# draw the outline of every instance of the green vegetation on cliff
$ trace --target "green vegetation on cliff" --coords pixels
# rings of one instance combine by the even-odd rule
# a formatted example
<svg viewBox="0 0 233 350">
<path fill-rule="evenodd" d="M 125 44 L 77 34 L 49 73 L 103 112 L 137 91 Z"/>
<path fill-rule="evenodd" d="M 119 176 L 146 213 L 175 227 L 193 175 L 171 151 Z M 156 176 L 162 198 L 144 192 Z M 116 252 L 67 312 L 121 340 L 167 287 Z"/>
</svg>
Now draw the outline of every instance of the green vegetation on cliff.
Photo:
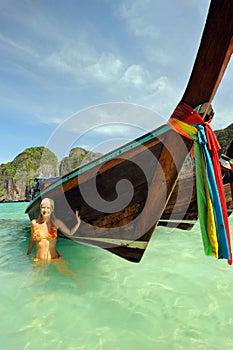
<svg viewBox="0 0 233 350">
<path fill-rule="evenodd" d="M 214 131 L 219 143 L 221 147 L 220 153 L 226 153 L 226 151 L 230 144 L 233 138 L 233 123 L 224 129 L 222 129 L 216 130 Z"/>
<path fill-rule="evenodd" d="M 14 158 L 14 160 L 5 164 L 0 164 L 0 196 L 2 200 L 23 200 L 27 197 L 30 190 L 34 185 L 34 178 L 40 176 L 57 176 L 58 170 L 58 162 L 57 158 L 54 153 L 47 148 L 42 146 L 40 147 L 34 147 L 28 148 Z"/>
<path fill-rule="evenodd" d="M 35 173 L 41 167 L 41 163 L 43 160 L 43 164 L 49 164 L 54 167 L 56 167 L 58 162 L 57 158 L 54 153 L 47 148 L 42 146 L 40 147 L 34 147 L 28 148 L 14 158 L 14 160 L 5 164 L 0 164 L 0 179 L 4 175 L 11 179 L 13 179 L 16 173 L 19 168 L 24 171 L 29 173 L 32 169 Z"/>
</svg>

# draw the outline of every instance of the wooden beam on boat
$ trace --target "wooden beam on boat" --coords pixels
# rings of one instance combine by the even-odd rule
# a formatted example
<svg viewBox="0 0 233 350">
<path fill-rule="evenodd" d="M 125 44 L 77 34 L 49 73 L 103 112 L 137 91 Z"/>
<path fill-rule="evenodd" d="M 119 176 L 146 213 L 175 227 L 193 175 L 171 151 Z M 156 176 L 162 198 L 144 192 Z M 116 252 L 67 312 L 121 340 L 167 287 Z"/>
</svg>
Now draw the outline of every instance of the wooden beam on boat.
<svg viewBox="0 0 233 350">
<path fill-rule="evenodd" d="M 233 0 L 225 0 L 221 1 L 217 0 L 212 0 L 210 4 L 208 15 L 198 52 L 195 60 L 193 69 L 186 89 L 182 98 L 182 101 L 194 108 L 199 105 L 206 102 L 211 103 L 214 97 L 230 59 L 233 49 Z"/>
</svg>

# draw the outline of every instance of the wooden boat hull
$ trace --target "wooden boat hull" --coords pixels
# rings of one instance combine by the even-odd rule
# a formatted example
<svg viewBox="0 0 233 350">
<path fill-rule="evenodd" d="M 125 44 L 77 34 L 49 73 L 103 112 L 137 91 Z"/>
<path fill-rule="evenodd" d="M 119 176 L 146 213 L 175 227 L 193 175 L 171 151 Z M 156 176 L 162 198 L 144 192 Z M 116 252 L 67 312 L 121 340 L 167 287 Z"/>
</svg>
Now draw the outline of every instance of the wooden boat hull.
<svg viewBox="0 0 233 350">
<path fill-rule="evenodd" d="M 55 203 L 55 215 L 65 222 L 67 226 L 72 227 L 75 221 L 74 210 L 79 208 L 82 222 L 78 232 L 71 238 L 77 241 L 96 245 L 106 249 L 128 260 L 136 262 L 140 261 L 155 227 L 159 220 L 169 197 L 176 183 L 179 172 L 192 145 L 192 141 L 181 136 L 165 125 L 157 130 L 140 138 L 113 152 L 65 176 L 45 189 L 30 205 L 27 211 L 31 220 L 39 215 L 39 205 L 42 197 L 52 198 Z M 120 192 L 116 193 L 116 187 L 121 179 L 130 182 L 131 186 L 123 186 Z M 93 195 L 97 189 L 98 193 Z M 133 194 L 131 191 L 133 186 Z"/>
<path fill-rule="evenodd" d="M 165 208 L 158 225 L 172 228 L 176 228 L 184 230 L 191 230 L 195 224 L 198 219 L 198 210 L 196 194 L 195 174 L 194 174 L 184 178 L 179 178 L 175 187 Z M 228 216 L 232 214 L 233 205 L 233 201 L 231 187 L 231 183 L 225 183 L 224 187 Z M 189 197 L 191 192 L 191 198 Z"/>
<path fill-rule="evenodd" d="M 179 178 L 166 206 L 159 222 L 158 225 L 173 228 L 178 228 L 184 230 L 191 230 L 195 224 L 198 219 L 198 210 L 197 205 L 196 192 L 195 175 L 191 175 L 183 178 Z"/>
</svg>

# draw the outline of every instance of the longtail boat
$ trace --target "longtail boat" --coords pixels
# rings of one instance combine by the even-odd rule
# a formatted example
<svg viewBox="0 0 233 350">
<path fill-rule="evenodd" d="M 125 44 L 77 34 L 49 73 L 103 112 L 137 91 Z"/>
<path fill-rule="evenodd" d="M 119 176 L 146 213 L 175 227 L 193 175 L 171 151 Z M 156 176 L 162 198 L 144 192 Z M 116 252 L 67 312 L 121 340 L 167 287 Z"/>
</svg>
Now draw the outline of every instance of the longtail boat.
<svg viewBox="0 0 233 350">
<path fill-rule="evenodd" d="M 172 129 L 170 123 L 140 137 L 92 162 L 86 164 L 66 175 L 49 186 L 36 197 L 32 201 L 25 211 L 31 219 L 38 217 L 40 201 L 43 197 L 53 198 L 55 205 L 55 215 L 62 220 L 70 227 L 74 225 L 75 219 L 74 210 L 79 208 L 81 217 L 81 226 L 71 239 L 78 242 L 98 246 L 132 262 L 139 262 L 162 215 L 175 186 L 184 161 L 194 145 L 194 141 Z M 233 30 L 233 0 L 211 0 L 208 15 L 194 66 L 187 87 L 181 100 L 171 117 L 173 121 L 178 115 L 184 116 L 191 121 L 194 115 L 205 121 L 208 117 L 208 110 L 225 70 L 231 55 L 233 44 L 232 40 Z M 204 103 L 208 103 L 202 118 L 194 109 Z"/>
</svg>

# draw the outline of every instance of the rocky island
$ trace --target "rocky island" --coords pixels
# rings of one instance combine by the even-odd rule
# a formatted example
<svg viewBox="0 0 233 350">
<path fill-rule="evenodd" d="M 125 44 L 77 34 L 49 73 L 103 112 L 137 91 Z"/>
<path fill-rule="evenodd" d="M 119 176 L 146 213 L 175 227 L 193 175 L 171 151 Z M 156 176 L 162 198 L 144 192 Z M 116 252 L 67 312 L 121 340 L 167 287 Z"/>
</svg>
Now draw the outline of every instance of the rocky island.
<svg viewBox="0 0 233 350">
<path fill-rule="evenodd" d="M 100 153 L 89 152 L 82 148 L 78 147 L 74 148 L 70 151 L 69 156 L 63 158 L 60 162 L 54 153 L 47 148 L 42 146 L 38 147 L 34 147 L 28 148 L 14 158 L 13 161 L 0 165 L 0 202 L 30 201 L 32 196 L 32 191 L 34 187 L 36 178 L 51 178 L 62 176 L 77 168 L 81 165 L 99 157 Z"/>
</svg>

